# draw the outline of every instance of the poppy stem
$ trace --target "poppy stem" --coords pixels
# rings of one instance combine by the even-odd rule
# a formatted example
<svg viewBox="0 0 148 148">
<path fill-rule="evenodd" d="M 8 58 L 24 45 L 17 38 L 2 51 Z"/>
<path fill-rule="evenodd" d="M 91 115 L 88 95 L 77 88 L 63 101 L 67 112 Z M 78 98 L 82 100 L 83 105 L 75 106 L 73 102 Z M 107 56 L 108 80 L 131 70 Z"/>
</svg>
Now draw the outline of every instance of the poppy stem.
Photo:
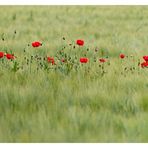
<svg viewBox="0 0 148 148">
<path fill-rule="evenodd" d="M 31 56 L 30 58 L 29 66 L 30 70 L 30 75 L 31 73 Z"/>
</svg>

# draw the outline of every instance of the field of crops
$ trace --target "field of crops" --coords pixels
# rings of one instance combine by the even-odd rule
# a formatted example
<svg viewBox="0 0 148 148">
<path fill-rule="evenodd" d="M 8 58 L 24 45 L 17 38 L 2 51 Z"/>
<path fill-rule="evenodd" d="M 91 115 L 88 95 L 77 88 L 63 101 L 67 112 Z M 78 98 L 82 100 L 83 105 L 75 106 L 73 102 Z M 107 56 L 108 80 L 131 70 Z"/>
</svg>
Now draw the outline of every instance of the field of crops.
<svg viewBox="0 0 148 148">
<path fill-rule="evenodd" d="M 0 6 L 0 142 L 148 142 L 148 6 Z"/>
</svg>

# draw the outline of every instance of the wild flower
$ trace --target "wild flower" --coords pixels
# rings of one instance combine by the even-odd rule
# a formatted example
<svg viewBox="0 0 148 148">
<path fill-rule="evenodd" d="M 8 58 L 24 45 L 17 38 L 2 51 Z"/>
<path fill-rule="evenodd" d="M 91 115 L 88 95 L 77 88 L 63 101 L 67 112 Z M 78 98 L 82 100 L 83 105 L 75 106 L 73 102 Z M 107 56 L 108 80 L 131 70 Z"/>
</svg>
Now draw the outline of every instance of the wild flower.
<svg viewBox="0 0 148 148">
<path fill-rule="evenodd" d="M 38 41 L 34 42 L 32 44 L 33 47 L 37 47 L 42 46 L 42 43 Z"/>
<path fill-rule="evenodd" d="M 84 45 L 84 40 L 78 39 L 76 42 L 77 45 L 82 46 Z"/>
<path fill-rule="evenodd" d="M 143 56 L 143 58 L 147 63 L 148 61 L 148 56 Z"/>
<path fill-rule="evenodd" d="M 86 63 L 90 60 L 88 58 L 82 57 L 80 59 L 80 63 Z"/>
<path fill-rule="evenodd" d="M 125 58 L 125 55 L 124 54 L 120 54 L 120 58 L 123 59 Z"/>
<path fill-rule="evenodd" d="M 102 58 L 98 60 L 102 63 L 106 62 L 106 59 Z"/>
<path fill-rule="evenodd" d="M 141 62 L 141 67 L 144 68 L 144 67 L 148 67 L 148 62 L 143 62 L 142 64 Z"/>
<path fill-rule="evenodd" d="M 16 57 L 12 54 L 8 54 L 8 53 L 5 55 L 8 60 L 12 60 Z"/>
<path fill-rule="evenodd" d="M 0 52 L 0 58 L 3 58 L 4 56 L 4 52 Z"/>
<path fill-rule="evenodd" d="M 52 65 L 55 65 L 55 61 L 53 57 L 47 57 L 47 61 L 50 63 L 52 63 Z"/>
</svg>

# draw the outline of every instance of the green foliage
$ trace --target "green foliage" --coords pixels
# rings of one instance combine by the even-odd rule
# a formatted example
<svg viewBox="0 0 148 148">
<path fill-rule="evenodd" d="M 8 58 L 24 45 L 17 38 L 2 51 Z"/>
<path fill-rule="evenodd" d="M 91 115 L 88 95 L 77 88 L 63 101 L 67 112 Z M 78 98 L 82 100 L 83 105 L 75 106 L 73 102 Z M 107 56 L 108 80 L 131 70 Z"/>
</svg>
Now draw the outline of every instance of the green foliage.
<svg viewBox="0 0 148 148">
<path fill-rule="evenodd" d="M 142 62 L 142 56 L 148 53 L 147 43 L 148 21 L 148 11 L 147 6 L 34 6 L 0 6 L 0 36 L 1 34 L 0 46 L 2 51 L 14 53 L 17 58 L 13 62 L 6 59 L 0 59 L 0 142 L 148 142 L 148 97 L 147 93 L 148 87 L 148 68 L 142 69 L 138 67 L 138 61 Z M 86 65 L 79 64 L 79 56 L 87 52 L 87 57 L 91 59 Z M 78 47 L 74 48 L 75 40 L 81 38 L 85 40 L 85 46 L 81 48 Z M 46 56 L 55 56 L 58 65 L 53 65 L 45 61 Z M 37 40 L 43 42 L 43 46 L 39 48 L 35 49 L 31 47 L 31 43 Z M 101 65 L 97 58 L 106 58 L 108 56 L 108 62 Z M 119 53 L 123 53 L 129 56 L 123 60 L 119 59 Z M 60 62 L 60 58 L 65 58 L 67 62 L 66 64 Z M 98 51 L 94 51 L 97 47 Z M 135 58 L 131 57 L 132 54 Z"/>
</svg>

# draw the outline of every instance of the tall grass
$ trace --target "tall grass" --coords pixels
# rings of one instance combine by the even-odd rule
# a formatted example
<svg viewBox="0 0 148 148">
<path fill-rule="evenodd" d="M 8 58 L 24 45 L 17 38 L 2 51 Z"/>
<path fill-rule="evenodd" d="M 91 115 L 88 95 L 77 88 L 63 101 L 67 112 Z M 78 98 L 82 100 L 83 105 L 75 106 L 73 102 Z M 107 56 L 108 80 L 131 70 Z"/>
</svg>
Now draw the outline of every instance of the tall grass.
<svg viewBox="0 0 148 148">
<path fill-rule="evenodd" d="M 81 38 L 85 39 L 85 46 L 90 48 L 93 52 L 96 47 L 103 49 L 104 53 L 99 50 L 97 54 L 97 58 L 109 56 L 110 64 L 105 63 L 105 69 L 106 73 L 102 76 L 101 74 L 98 60 L 93 62 L 91 52 L 89 56 L 91 61 L 85 65 L 80 65 L 79 71 L 72 71 L 67 74 L 57 70 L 49 70 L 48 72 L 40 69 L 37 72 L 33 62 L 30 72 L 29 68 L 15 72 L 8 69 L 7 64 L 5 68 L 1 62 L 0 67 L 0 142 L 147 142 L 148 134 L 148 119 L 147 115 L 148 111 L 148 80 L 147 78 L 148 72 L 147 68 L 142 69 L 138 67 L 138 59 L 142 60 L 142 56 L 148 54 L 147 41 L 147 23 L 148 11 L 147 6 L 54 6 L 0 6 L 0 34 L 6 39 L 0 41 L 0 50 L 8 51 L 12 50 L 16 54 L 19 64 L 24 62 L 24 56 L 29 56 L 33 54 L 47 55 L 54 56 L 58 50 L 67 45 L 75 42 L 76 39 Z M 27 45 L 36 40 L 43 41 L 43 46 L 36 50 Z M 118 58 L 121 52 L 129 56 L 122 61 Z M 69 52 L 70 48 L 66 47 L 66 52 Z M 63 35 L 66 39 L 64 42 L 62 39 Z M 136 70 L 130 70 L 134 66 Z M 135 58 L 133 62 L 132 54 Z M 124 70 L 127 66 L 127 71 Z M 24 48 L 26 51 L 24 54 Z"/>
</svg>

